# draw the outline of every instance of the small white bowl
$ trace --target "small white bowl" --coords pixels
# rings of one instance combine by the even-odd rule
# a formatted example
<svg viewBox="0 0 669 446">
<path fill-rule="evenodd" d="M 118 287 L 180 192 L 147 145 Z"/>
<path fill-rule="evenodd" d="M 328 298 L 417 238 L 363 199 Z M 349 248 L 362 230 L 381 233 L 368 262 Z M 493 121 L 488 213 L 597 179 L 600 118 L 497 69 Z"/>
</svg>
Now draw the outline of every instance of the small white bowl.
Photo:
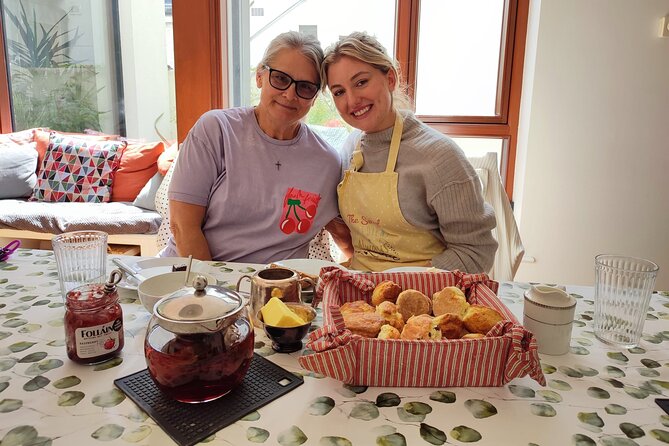
<svg viewBox="0 0 669 446">
<path fill-rule="evenodd" d="M 151 314 L 155 305 L 161 298 L 168 296 L 177 291 L 185 286 L 192 286 L 192 282 L 197 275 L 205 276 L 209 285 L 217 285 L 217 279 L 210 274 L 201 272 L 193 271 L 189 273 L 188 285 L 184 284 L 186 271 L 178 271 L 160 274 L 149 278 L 141 282 L 137 289 L 140 301 Z"/>
</svg>

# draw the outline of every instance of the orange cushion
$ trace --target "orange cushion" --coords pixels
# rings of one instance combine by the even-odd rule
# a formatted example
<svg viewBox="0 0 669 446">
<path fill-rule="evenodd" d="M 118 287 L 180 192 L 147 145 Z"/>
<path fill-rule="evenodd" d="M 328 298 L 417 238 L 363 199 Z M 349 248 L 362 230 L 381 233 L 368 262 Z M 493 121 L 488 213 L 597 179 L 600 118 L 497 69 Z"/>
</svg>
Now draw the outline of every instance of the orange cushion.
<svg viewBox="0 0 669 446">
<path fill-rule="evenodd" d="M 165 176 L 176 158 L 178 154 L 179 147 L 177 143 L 175 143 L 165 149 L 161 155 L 158 160 L 158 171 L 161 175 Z"/>
<path fill-rule="evenodd" d="M 155 174 L 157 170 L 157 162 L 159 157 L 165 151 L 165 146 L 163 142 L 153 142 L 149 143 L 129 143 L 125 149 L 121 158 L 120 166 L 115 175 L 112 192 L 111 201 L 124 201 L 133 202 L 144 186 Z"/>
</svg>

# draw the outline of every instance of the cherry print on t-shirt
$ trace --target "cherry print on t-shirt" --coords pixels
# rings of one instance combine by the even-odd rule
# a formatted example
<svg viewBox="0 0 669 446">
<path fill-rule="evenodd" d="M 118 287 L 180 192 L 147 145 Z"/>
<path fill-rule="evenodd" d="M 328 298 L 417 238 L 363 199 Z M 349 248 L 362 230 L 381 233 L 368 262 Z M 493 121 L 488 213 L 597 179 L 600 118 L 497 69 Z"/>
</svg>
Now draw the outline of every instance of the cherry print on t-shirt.
<svg viewBox="0 0 669 446">
<path fill-rule="evenodd" d="M 294 188 L 289 188 L 283 200 L 283 208 L 282 217 L 279 226 L 282 232 L 289 234 L 296 232 L 301 234 L 307 232 L 311 227 L 314 219 L 317 213 L 318 204 L 320 200 L 320 195 Z"/>
</svg>

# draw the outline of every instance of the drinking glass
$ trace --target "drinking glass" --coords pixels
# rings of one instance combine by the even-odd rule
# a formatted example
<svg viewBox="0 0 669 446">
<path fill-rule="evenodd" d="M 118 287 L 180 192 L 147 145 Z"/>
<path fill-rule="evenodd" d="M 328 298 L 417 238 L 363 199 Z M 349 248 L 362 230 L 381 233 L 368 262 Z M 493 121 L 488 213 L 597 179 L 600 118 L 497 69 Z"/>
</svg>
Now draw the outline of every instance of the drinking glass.
<svg viewBox="0 0 669 446">
<path fill-rule="evenodd" d="M 52 240 L 52 245 L 57 266 L 62 297 L 64 300 L 68 291 L 89 283 L 104 283 L 106 279 L 107 247 L 107 233 L 100 231 L 75 231 L 56 235 Z"/>
<path fill-rule="evenodd" d="M 595 290 L 594 333 L 596 337 L 604 343 L 623 348 L 631 348 L 637 346 L 641 336 L 657 274 L 659 268 L 654 262 L 639 258 L 615 255 L 602 254 L 595 257 Z"/>
</svg>

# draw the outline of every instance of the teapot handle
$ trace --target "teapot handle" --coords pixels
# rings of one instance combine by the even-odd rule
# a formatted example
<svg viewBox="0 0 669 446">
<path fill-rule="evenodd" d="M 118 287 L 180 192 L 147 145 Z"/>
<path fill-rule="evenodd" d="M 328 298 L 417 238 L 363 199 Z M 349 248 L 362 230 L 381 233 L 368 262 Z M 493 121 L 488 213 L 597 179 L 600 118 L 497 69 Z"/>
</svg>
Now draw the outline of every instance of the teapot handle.
<svg viewBox="0 0 669 446">
<path fill-rule="evenodd" d="M 239 292 L 240 292 L 240 286 L 243 279 L 247 279 L 250 281 L 254 280 L 253 279 L 252 276 L 246 275 L 242 275 L 238 280 L 236 286 L 236 291 Z"/>
<path fill-rule="evenodd" d="M 315 293 L 316 288 L 316 284 L 314 280 L 308 277 L 305 277 L 299 280 L 301 288 L 302 287 L 304 287 L 304 284 L 307 283 L 311 285 L 314 292 Z M 317 304 L 316 299 L 312 299 L 311 306 L 316 309 Z M 301 294 L 300 292 L 300 301 L 302 301 Z"/>
</svg>

